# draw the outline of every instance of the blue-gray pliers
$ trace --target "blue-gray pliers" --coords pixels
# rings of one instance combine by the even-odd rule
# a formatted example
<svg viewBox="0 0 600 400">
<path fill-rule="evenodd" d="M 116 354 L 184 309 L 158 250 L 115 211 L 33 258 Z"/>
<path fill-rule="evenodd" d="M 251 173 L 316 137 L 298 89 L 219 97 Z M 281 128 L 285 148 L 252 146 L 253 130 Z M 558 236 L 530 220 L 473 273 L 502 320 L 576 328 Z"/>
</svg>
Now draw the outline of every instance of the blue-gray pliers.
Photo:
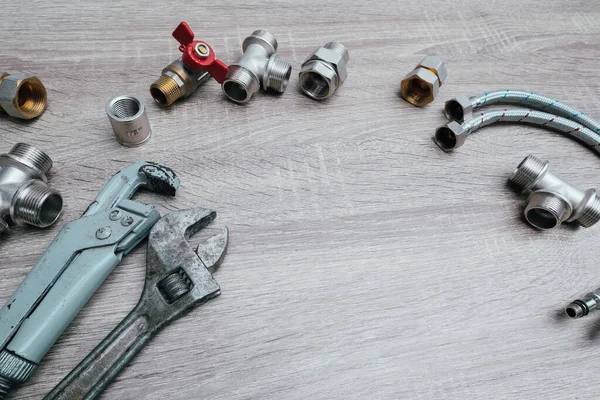
<svg viewBox="0 0 600 400">
<path fill-rule="evenodd" d="M 129 200 L 140 186 L 162 194 L 174 196 L 180 182 L 173 171 L 167 167 L 151 162 L 141 162 L 130 165 L 118 172 L 104 187 L 82 217 L 65 225 L 17 289 L 0 310 L 0 398 L 29 378 L 48 351 L 106 278 L 126 255 L 149 234 L 151 228 L 160 218 L 160 213 L 151 206 Z"/>
</svg>

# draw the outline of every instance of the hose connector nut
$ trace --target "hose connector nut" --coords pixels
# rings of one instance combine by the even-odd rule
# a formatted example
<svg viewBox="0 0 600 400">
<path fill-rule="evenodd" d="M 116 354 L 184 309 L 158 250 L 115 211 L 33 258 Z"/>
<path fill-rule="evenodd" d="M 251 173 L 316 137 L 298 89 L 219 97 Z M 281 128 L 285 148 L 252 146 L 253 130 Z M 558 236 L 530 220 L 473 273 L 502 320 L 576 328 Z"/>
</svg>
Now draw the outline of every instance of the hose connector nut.
<svg viewBox="0 0 600 400">
<path fill-rule="evenodd" d="M 469 120 L 473 115 L 474 105 L 470 97 L 466 96 L 459 96 L 455 98 L 450 100 L 445 103 L 445 107 L 444 112 L 446 117 L 451 121 L 455 121 L 462 124 L 465 120 Z"/>
<path fill-rule="evenodd" d="M 0 107 L 9 115 L 16 118 L 25 119 L 32 119 L 37 117 L 43 113 L 46 108 L 47 102 L 47 93 L 45 87 L 37 77 L 26 73 L 16 73 L 12 74 L 4 73 L 0 75 Z"/>
<path fill-rule="evenodd" d="M 443 150 L 447 152 L 451 151 L 463 145 L 469 133 L 466 128 L 457 122 L 453 121 L 444 126 L 441 127 L 436 130 L 434 138 L 434 142 Z"/>
<path fill-rule="evenodd" d="M 111 99 L 106 103 L 105 110 L 114 132 L 116 138 L 119 143 L 128 147 L 135 147 L 143 145 L 150 140 L 152 132 L 144 104 L 139 97 L 132 95 L 121 95 Z"/>
<path fill-rule="evenodd" d="M 440 88 L 447 78 L 448 74 L 446 66 L 443 60 L 436 56 L 426 56 L 415 69 L 405 76 L 401 83 L 401 94 L 404 99 L 411 104 L 418 107 L 424 106 L 432 102 L 437 95 Z"/>
<path fill-rule="evenodd" d="M 256 30 L 244 40 L 242 46 L 243 54 L 239 62 L 230 65 L 229 70 L 222 84 L 223 91 L 228 98 L 237 103 L 247 103 L 255 93 L 262 89 L 263 91 L 272 90 L 283 93 L 288 85 L 292 69 L 291 64 L 280 59 L 276 53 L 278 45 L 275 36 L 265 30 Z"/>
<path fill-rule="evenodd" d="M 302 92 L 308 96 L 316 100 L 322 100 L 331 97 L 347 78 L 347 64 L 349 60 L 349 51 L 343 44 L 336 42 L 330 42 L 317 49 L 310 55 L 302 65 L 299 75 L 299 82 Z"/>
<path fill-rule="evenodd" d="M 541 230 L 546 230 L 558 227 L 562 222 L 575 222 L 584 227 L 590 227 L 600 220 L 600 198 L 594 189 L 583 191 L 575 187 L 548 171 L 549 163 L 529 154 L 519 165 L 508 180 L 525 193 L 529 195 L 527 204 L 524 211 L 525 218 L 530 225 Z"/>
</svg>

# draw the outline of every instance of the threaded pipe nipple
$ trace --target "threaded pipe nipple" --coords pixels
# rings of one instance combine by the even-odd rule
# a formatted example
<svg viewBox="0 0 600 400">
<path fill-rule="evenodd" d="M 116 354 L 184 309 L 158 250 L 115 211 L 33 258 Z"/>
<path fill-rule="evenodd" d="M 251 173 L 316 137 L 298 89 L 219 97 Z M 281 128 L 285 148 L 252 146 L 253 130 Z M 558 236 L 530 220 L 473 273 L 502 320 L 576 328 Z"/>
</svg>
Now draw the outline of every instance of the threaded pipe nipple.
<svg viewBox="0 0 600 400">
<path fill-rule="evenodd" d="M 509 181 L 518 187 L 522 190 L 527 190 L 536 183 L 543 175 L 546 171 L 549 163 L 541 160 L 532 155 L 529 155 L 521 162 L 510 177 Z"/>
<path fill-rule="evenodd" d="M 47 154 L 26 143 L 16 143 L 8 154 L 11 158 L 24 164 L 44 175 L 52 168 L 52 160 Z"/>
<path fill-rule="evenodd" d="M 150 91 L 151 95 L 156 102 L 161 105 L 166 106 L 170 105 L 183 96 L 182 90 L 176 81 L 171 77 L 167 75 L 161 75 L 150 87 Z"/>
<path fill-rule="evenodd" d="M 284 92 L 288 84 L 291 75 L 292 67 L 290 63 L 280 60 L 277 55 L 273 55 L 269 61 L 265 74 L 264 85 L 266 89 L 272 89 L 282 93 Z"/>
<path fill-rule="evenodd" d="M 247 47 L 257 39 L 261 40 L 267 43 L 269 47 L 271 47 L 273 51 L 268 51 L 269 56 L 277 51 L 278 43 L 274 35 L 268 31 L 263 29 L 259 29 L 254 31 L 244 42 L 242 47 L 244 52 Z"/>
<path fill-rule="evenodd" d="M 555 228 L 568 219 L 572 212 L 572 208 L 568 202 L 552 193 L 539 191 L 532 194 L 526 207 L 524 212 L 526 220 L 533 226 L 538 229 L 545 230 Z"/>
<path fill-rule="evenodd" d="M 13 382 L 7 379 L 6 379 L 0 375 L 0 400 L 6 399 L 5 398 L 5 396 L 9 394 L 12 390 L 14 386 Z"/>
<path fill-rule="evenodd" d="M 11 215 L 14 222 L 19 225 L 27 224 L 43 228 L 50 226 L 57 220 L 62 210 L 63 202 L 61 195 L 56 191 L 41 183 L 33 182 L 28 185 L 21 188 L 16 194 L 12 202 Z"/>
<path fill-rule="evenodd" d="M 347 48 L 342 44 L 338 42 L 330 42 L 326 44 L 325 43 L 324 48 L 332 50 L 341 55 L 345 62 L 348 63 L 349 59 L 349 52 Z"/>
<path fill-rule="evenodd" d="M 247 103 L 251 98 L 260 88 L 260 83 L 257 76 L 246 69 L 237 65 L 231 65 L 222 86 L 222 88 L 226 96 L 233 101 L 239 103 Z"/>
</svg>

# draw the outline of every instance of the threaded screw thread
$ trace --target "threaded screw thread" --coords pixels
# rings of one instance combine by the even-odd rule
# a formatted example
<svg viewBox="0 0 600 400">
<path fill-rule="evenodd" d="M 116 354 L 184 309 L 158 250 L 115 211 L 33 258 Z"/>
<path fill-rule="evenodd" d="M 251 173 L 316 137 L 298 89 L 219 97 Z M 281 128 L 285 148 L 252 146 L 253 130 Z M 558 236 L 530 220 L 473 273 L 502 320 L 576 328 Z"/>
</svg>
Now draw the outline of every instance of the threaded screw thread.
<svg viewBox="0 0 600 400">
<path fill-rule="evenodd" d="M 14 159 L 38 171 L 44 175 L 49 172 L 53 164 L 51 158 L 45 153 L 26 143 L 16 143 L 8 154 Z"/>
<path fill-rule="evenodd" d="M 272 61 L 268 64 L 270 68 L 266 71 L 267 77 L 265 84 L 265 88 L 272 89 L 282 93 L 284 92 L 288 84 L 291 74 L 292 68 L 291 64 L 280 59 L 276 55 L 272 55 Z"/>
<path fill-rule="evenodd" d="M 171 77 L 167 75 L 161 75 L 150 87 L 150 92 L 153 98 L 158 104 L 167 106 L 170 105 L 183 96 L 182 90 L 175 80 Z"/>
<path fill-rule="evenodd" d="M 586 228 L 590 227 L 600 221 L 600 200 L 596 194 L 592 200 L 588 203 L 584 209 L 582 215 L 576 220 L 580 225 Z"/>
<path fill-rule="evenodd" d="M 278 43 L 274 35 L 268 31 L 263 29 L 258 29 L 260 30 L 256 30 L 250 35 L 252 36 L 260 38 L 267 42 L 272 46 L 275 51 L 277 51 L 278 45 Z"/>
<path fill-rule="evenodd" d="M 9 380 L 1 376 L 0 377 L 0 400 L 6 399 L 5 398 L 5 396 L 9 394 L 15 386 L 12 381 Z"/>
<path fill-rule="evenodd" d="M 236 102 L 241 103 L 247 103 L 251 98 L 260 88 L 260 83 L 257 76 L 246 69 L 237 65 L 230 66 L 225 80 L 222 85 L 222 88 L 227 97 Z"/>
<path fill-rule="evenodd" d="M 41 183 L 33 182 L 32 183 L 20 189 L 13 199 L 11 216 L 15 223 L 21 225 L 27 224 L 43 228 L 50 226 L 57 220 L 61 212 L 63 203 L 61 195 L 56 191 Z"/>
<path fill-rule="evenodd" d="M 570 205 L 561 198 L 551 193 L 543 192 L 534 192 L 532 195 L 524 212 L 528 222 L 535 227 L 543 230 L 555 228 L 568 219 L 572 213 L 572 209 Z"/>
<path fill-rule="evenodd" d="M 345 62 L 348 63 L 349 59 L 349 52 L 347 48 L 342 44 L 338 42 L 328 42 L 328 43 L 324 45 L 324 48 L 332 50 L 341 55 Z"/>
<path fill-rule="evenodd" d="M 532 155 L 528 155 L 518 166 L 510 177 L 509 181 L 523 190 L 526 190 L 532 186 L 541 176 L 545 171 L 547 169 L 548 163 L 541 160 Z"/>
</svg>

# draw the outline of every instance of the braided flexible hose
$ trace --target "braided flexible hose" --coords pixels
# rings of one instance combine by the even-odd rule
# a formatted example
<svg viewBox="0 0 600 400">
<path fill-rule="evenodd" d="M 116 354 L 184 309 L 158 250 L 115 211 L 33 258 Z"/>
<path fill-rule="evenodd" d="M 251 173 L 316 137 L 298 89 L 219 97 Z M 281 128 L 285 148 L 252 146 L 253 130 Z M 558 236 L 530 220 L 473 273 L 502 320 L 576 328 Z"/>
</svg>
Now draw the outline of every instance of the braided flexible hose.
<svg viewBox="0 0 600 400">
<path fill-rule="evenodd" d="M 451 150 L 462 145 L 466 136 L 483 127 L 496 123 L 502 122 L 531 124 L 535 126 L 552 129 L 583 142 L 597 152 L 600 153 L 600 135 L 576 122 L 559 116 L 539 111 L 522 109 L 515 109 L 509 110 L 505 109 L 503 110 L 494 110 L 480 114 L 460 124 L 456 122 L 451 122 L 446 126 L 440 128 L 436 131 L 435 138 L 436 143 L 444 150 Z"/>
<path fill-rule="evenodd" d="M 554 113 L 559 116 L 572 120 L 588 128 L 594 132 L 600 135 L 600 123 L 589 117 L 582 112 L 571 107 L 557 100 L 531 92 L 516 90 L 500 90 L 485 93 L 465 99 L 466 98 L 449 100 L 446 109 L 447 115 L 458 122 L 463 122 L 462 118 L 468 118 L 469 111 L 473 112 L 485 106 L 501 104 L 506 105 L 516 105 L 540 111 Z M 453 113 L 452 106 L 457 107 L 458 113 Z"/>
</svg>

